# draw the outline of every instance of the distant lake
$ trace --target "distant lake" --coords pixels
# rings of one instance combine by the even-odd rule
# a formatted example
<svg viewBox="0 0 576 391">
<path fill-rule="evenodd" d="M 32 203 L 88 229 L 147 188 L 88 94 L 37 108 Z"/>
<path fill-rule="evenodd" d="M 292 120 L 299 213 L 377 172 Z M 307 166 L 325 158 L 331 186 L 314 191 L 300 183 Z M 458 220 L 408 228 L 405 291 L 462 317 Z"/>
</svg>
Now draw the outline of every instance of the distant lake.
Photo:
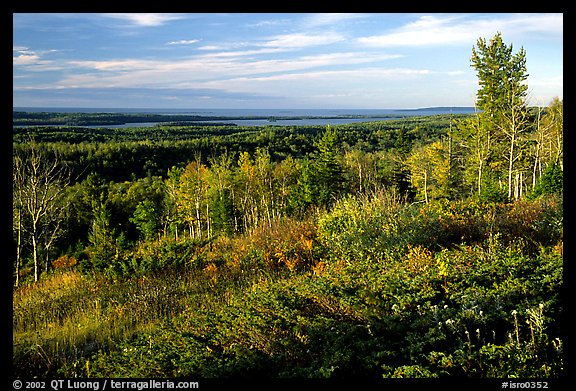
<svg viewBox="0 0 576 391">
<path fill-rule="evenodd" d="M 132 114 L 189 115 L 212 117 L 228 117 L 229 119 L 212 120 L 207 118 L 208 123 L 231 123 L 241 126 L 264 126 L 268 125 L 291 126 L 314 126 L 337 125 L 361 122 L 381 121 L 412 116 L 424 116 L 446 114 L 474 114 L 474 107 L 438 107 L 414 109 L 145 109 L 117 108 L 65 108 L 43 107 L 14 107 L 12 111 L 39 112 L 77 113 L 109 113 Z M 85 127 L 120 128 L 155 126 L 163 122 L 146 122 L 144 123 L 128 123 L 115 125 L 82 126 Z M 266 117 L 255 119 L 241 119 L 237 117 Z M 193 123 L 201 124 L 200 120 Z M 315 118 L 301 118 L 303 117 L 317 117 Z"/>
</svg>

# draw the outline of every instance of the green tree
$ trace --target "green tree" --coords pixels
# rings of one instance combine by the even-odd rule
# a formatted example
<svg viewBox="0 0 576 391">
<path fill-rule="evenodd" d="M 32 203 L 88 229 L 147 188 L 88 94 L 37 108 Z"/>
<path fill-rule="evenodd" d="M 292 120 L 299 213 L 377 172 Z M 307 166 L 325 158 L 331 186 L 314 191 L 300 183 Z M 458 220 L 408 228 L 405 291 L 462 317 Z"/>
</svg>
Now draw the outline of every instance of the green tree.
<svg viewBox="0 0 576 391">
<path fill-rule="evenodd" d="M 94 218 L 88 236 L 89 245 L 88 250 L 89 260 L 88 268 L 92 268 L 98 270 L 104 270 L 112 266 L 118 259 L 118 243 L 116 239 L 116 233 L 111 224 L 111 215 L 108 202 L 104 202 L 96 206 L 94 213 Z"/>
<path fill-rule="evenodd" d="M 163 226 L 164 236 L 169 227 L 174 236 L 174 238 L 177 242 L 179 238 L 178 229 L 180 221 L 178 214 L 178 194 L 180 177 L 184 169 L 174 166 L 168 170 L 167 177 L 164 182 L 165 192 L 163 207 L 164 212 L 163 217 Z"/>
<path fill-rule="evenodd" d="M 563 190 L 563 173 L 560 167 L 557 163 L 552 163 L 547 166 L 539 180 L 534 190 L 530 196 L 530 198 L 535 198 L 546 195 L 557 193 L 561 193 Z"/>
<path fill-rule="evenodd" d="M 339 160 L 340 153 L 337 147 L 338 132 L 328 126 L 317 144 L 319 152 L 314 162 L 314 175 L 316 183 L 316 200 L 319 205 L 330 205 L 335 201 L 336 197 L 342 193 L 344 189 L 344 170 Z"/>
<path fill-rule="evenodd" d="M 233 158 L 233 154 L 229 154 L 227 150 L 211 159 L 211 165 L 210 169 L 211 179 L 210 191 L 211 205 L 210 209 L 211 213 L 212 227 L 214 234 L 221 234 L 230 235 L 238 231 L 238 214 L 235 206 L 236 194 L 234 185 Z"/>
<path fill-rule="evenodd" d="M 512 45 L 508 46 L 504 43 L 500 31 L 488 42 L 482 38 L 478 38 L 477 45 L 472 50 L 471 62 L 477 73 L 479 88 L 477 92 L 477 106 L 481 111 L 480 118 L 489 133 L 495 133 L 507 143 L 502 145 L 507 168 L 507 183 L 508 199 L 512 199 L 513 191 L 513 177 L 515 170 L 515 164 L 520 155 L 517 147 L 522 135 L 528 128 L 528 120 L 526 100 L 528 87 L 525 83 L 528 76 L 526 68 L 526 54 L 523 48 L 514 54 Z"/>
<path fill-rule="evenodd" d="M 135 224 L 141 236 L 145 240 L 153 239 L 160 226 L 161 210 L 152 200 L 146 199 L 140 202 L 139 202 L 132 216 L 129 220 Z"/>
<path fill-rule="evenodd" d="M 102 203 L 106 201 L 108 192 L 108 185 L 98 173 L 90 173 L 84 180 L 69 187 L 68 197 L 70 198 L 67 225 L 67 229 L 68 233 L 67 237 L 68 245 L 73 246 L 85 244 L 94 220 L 96 210 Z"/>
<path fill-rule="evenodd" d="M 212 193 L 211 209 L 210 209 L 212 224 L 212 230 L 215 235 L 221 234 L 222 235 L 229 236 L 234 233 L 235 223 L 234 209 L 231 194 L 231 190 L 228 188 L 224 188 Z"/>
<path fill-rule="evenodd" d="M 287 205 L 288 203 L 288 209 L 291 213 L 301 215 L 305 213 L 315 202 L 316 186 L 314 172 L 311 161 L 307 156 L 299 161 L 298 167 L 296 169 L 296 180 L 292 190 L 289 195 Z"/>
</svg>

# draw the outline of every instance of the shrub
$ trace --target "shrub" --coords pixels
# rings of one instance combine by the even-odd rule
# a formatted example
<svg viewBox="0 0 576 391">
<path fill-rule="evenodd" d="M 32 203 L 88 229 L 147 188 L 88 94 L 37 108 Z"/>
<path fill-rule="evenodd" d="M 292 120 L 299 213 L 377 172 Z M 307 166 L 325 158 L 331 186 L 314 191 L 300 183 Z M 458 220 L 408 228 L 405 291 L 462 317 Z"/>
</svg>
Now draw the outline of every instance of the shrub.
<svg viewBox="0 0 576 391">
<path fill-rule="evenodd" d="M 563 172 L 558 164 L 552 163 L 548 164 L 538 182 L 532 193 L 528 194 L 530 199 L 535 199 L 544 196 L 554 194 L 558 194 L 563 192 Z"/>
<path fill-rule="evenodd" d="M 56 269 L 70 269 L 76 265 L 77 265 L 77 259 L 73 257 L 66 254 L 62 256 L 53 261 L 52 262 L 52 266 Z"/>
<path fill-rule="evenodd" d="M 320 242 L 329 250 L 330 257 L 350 261 L 366 258 L 381 259 L 383 255 L 388 249 L 404 244 L 399 234 L 402 228 L 404 209 L 404 204 L 400 196 L 394 192 L 383 191 L 371 197 L 364 196 L 359 198 L 349 197 L 340 200 L 333 206 L 332 210 L 319 217 L 318 226 Z"/>
</svg>

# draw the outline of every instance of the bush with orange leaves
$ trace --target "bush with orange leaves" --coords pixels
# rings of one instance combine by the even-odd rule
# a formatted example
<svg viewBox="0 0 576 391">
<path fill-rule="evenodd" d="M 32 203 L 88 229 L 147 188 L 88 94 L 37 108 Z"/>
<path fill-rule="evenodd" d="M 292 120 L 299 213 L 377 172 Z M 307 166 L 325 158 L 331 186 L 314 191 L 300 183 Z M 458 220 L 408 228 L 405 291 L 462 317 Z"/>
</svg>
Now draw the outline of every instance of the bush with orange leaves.
<svg viewBox="0 0 576 391">
<path fill-rule="evenodd" d="M 52 261 L 52 266 L 56 269 L 70 269 L 74 266 L 77 265 L 77 259 L 69 255 L 65 254 L 56 259 Z"/>
<path fill-rule="evenodd" d="M 251 246 L 263 259 L 266 266 L 273 269 L 279 269 L 285 267 L 291 271 L 308 269 L 316 264 L 318 257 L 319 245 L 317 239 L 317 235 L 316 226 L 310 221 L 301 221 L 289 218 L 285 218 L 270 225 L 263 225 L 255 229 L 250 236 Z"/>
</svg>

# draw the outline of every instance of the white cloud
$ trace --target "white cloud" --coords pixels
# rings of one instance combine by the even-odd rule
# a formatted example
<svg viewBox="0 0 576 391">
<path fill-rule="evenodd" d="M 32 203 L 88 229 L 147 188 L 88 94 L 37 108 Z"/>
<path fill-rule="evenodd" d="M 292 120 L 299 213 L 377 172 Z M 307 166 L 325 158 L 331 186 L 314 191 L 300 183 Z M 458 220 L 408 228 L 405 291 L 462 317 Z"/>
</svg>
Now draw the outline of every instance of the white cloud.
<svg viewBox="0 0 576 391">
<path fill-rule="evenodd" d="M 344 40 L 343 36 L 334 32 L 329 32 L 322 34 L 315 34 L 297 33 L 281 35 L 276 36 L 262 44 L 260 46 L 268 47 L 289 48 L 293 49 L 314 46 L 333 44 Z"/>
<path fill-rule="evenodd" d="M 400 57 L 394 54 L 346 52 L 302 56 L 294 58 L 274 59 L 256 59 L 244 57 L 245 51 L 233 57 L 234 52 L 230 52 L 228 56 L 223 56 L 222 53 L 199 55 L 178 60 L 146 60 L 136 59 L 69 61 L 65 65 L 78 68 L 79 72 L 70 73 L 57 84 L 69 87 L 120 87 L 164 86 L 174 88 L 191 83 L 224 80 L 228 80 L 238 77 L 253 77 L 269 75 L 277 75 L 283 72 L 291 72 L 340 66 L 368 64 Z M 273 48 L 265 50 L 276 50 Z"/>
<path fill-rule="evenodd" d="M 21 53 L 28 52 L 31 50 L 27 47 L 23 46 L 13 46 L 13 52 L 17 52 Z"/>
<path fill-rule="evenodd" d="M 415 21 L 386 34 L 376 35 L 358 38 L 358 42 L 368 45 L 385 47 L 398 46 L 426 46 L 431 45 L 474 44 L 479 36 L 491 38 L 498 30 L 508 37 L 528 33 L 544 33 L 561 34 L 563 29 L 563 19 L 562 14 L 514 14 L 503 17 L 499 16 L 471 19 L 465 15 L 434 15 L 422 16 Z"/>
<path fill-rule="evenodd" d="M 332 32 L 315 34 L 295 33 L 274 36 L 251 42 L 236 42 L 227 44 L 213 45 L 214 44 L 200 46 L 196 49 L 212 53 L 206 55 L 212 57 L 229 57 L 229 58 L 286 52 L 295 51 L 306 48 L 331 44 L 344 41 L 345 39 L 342 35 Z"/>
<path fill-rule="evenodd" d="M 212 47 L 200 47 L 199 50 L 210 51 L 214 51 L 214 52 L 206 54 L 202 56 L 204 59 L 217 58 L 237 58 L 249 56 L 259 55 L 266 54 L 279 53 L 288 51 L 290 49 L 284 48 L 278 48 L 274 47 L 258 49 L 248 50 L 232 50 L 216 51 L 217 50 L 222 50 L 222 48 Z"/>
<path fill-rule="evenodd" d="M 151 27 L 160 26 L 166 23 L 175 20 L 179 20 L 185 17 L 181 14 L 153 13 L 108 13 L 101 15 L 106 17 L 123 20 L 137 26 L 147 27 Z"/>
<path fill-rule="evenodd" d="M 13 56 L 13 65 L 19 66 L 20 65 L 27 65 L 36 64 L 40 59 L 41 58 L 37 55 L 33 54 L 19 54 L 21 55 Z"/>
<path fill-rule="evenodd" d="M 434 72 L 424 69 L 392 68 L 387 69 L 377 68 L 367 68 L 365 69 L 343 70 L 336 70 L 314 71 L 295 73 L 286 73 L 274 75 L 238 78 L 209 83 L 210 87 L 217 87 L 224 88 L 231 83 L 238 82 L 261 82 L 284 81 L 307 80 L 313 79 L 316 81 L 331 81 L 356 79 L 357 80 L 376 80 L 406 78 L 429 75 Z"/>
<path fill-rule="evenodd" d="M 292 23 L 292 19 L 274 19 L 270 20 L 264 20 L 254 23 L 248 24 L 247 27 L 255 28 L 268 27 L 276 27 L 284 25 L 287 25 Z"/>
<path fill-rule="evenodd" d="M 96 60 L 74 61 L 69 61 L 68 64 L 82 68 L 88 68 L 100 71 L 109 71 L 113 72 L 120 71 L 136 71 L 150 69 L 156 69 L 164 63 L 160 61 L 128 59 L 126 60 Z"/>
<path fill-rule="evenodd" d="M 29 71 L 44 71 L 59 70 L 63 68 L 59 65 L 56 65 L 53 61 L 47 60 L 42 57 L 47 53 L 57 52 L 57 50 L 44 50 L 36 51 L 24 46 L 13 46 L 13 66 Z"/>
<path fill-rule="evenodd" d="M 212 51 L 219 50 L 227 50 L 223 47 L 218 45 L 205 45 L 198 47 L 198 50 Z"/>
<path fill-rule="evenodd" d="M 191 39 L 189 40 L 182 40 L 172 41 L 165 43 L 168 45 L 187 45 L 194 44 L 200 41 L 199 39 Z"/>
<path fill-rule="evenodd" d="M 314 28 L 328 26 L 335 26 L 349 20 L 354 20 L 364 18 L 369 16 L 369 14 L 347 13 L 320 13 L 316 14 L 311 14 L 304 18 L 302 23 L 305 28 Z"/>
<path fill-rule="evenodd" d="M 409 24 L 393 32 L 387 34 L 362 37 L 357 40 L 361 43 L 376 46 L 416 46 L 435 45 L 473 42 L 477 33 L 461 25 L 453 23 L 453 18 L 442 18 L 434 16 L 422 16 L 415 22 Z"/>
</svg>

